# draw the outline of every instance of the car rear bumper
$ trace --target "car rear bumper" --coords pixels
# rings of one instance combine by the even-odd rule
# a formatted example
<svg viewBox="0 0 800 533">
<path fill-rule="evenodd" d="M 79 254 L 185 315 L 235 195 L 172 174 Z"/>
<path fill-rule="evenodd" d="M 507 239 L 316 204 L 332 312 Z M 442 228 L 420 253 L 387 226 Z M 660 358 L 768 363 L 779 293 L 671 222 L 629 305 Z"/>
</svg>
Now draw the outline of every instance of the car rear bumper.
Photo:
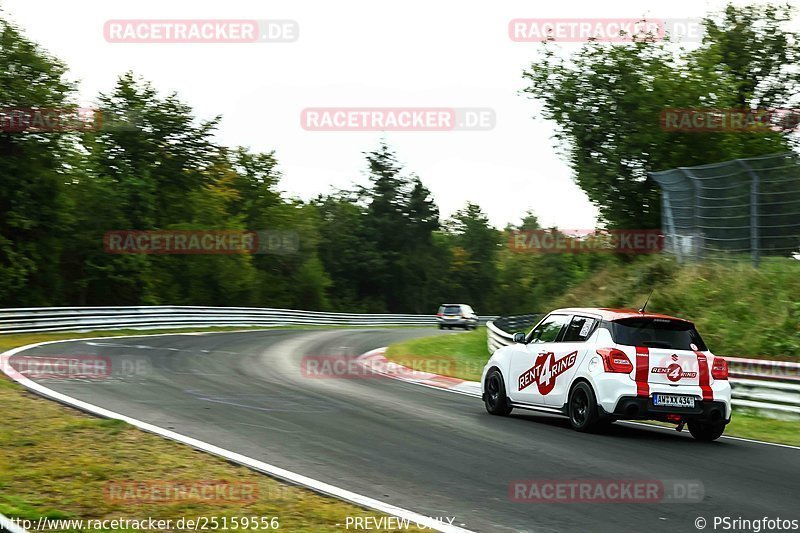
<svg viewBox="0 0 800 533">
<path fill-rule="evenodd" d="M 592 382 L 596 395 L 598 404 L 604 412 L 618 417 L 619 406 L 632 398 L 637 400 L 640 414 L 634 418 L 647 419 L 647 414 L 652 413 L 663 417 L 667 414 L 678 414 L 685 413 L 689 416 L 697 417 L 703 414 L 701 406 L 709 402 L 722 406 L 722 418 L 726 420 L 730 419 L 731 413 L 731 392 L 730 383 L 726 380 L 715 380 L 710 386 L 711 400 L 703 400 L 704 393 L 700 386 L 696 385 L 677 386 L 653 383 L 648 383 L 646 395 L 640 395 L 636 383 L 625 374 L 605 373 L 600 367 L 592 378 Z M 657 407 L 652 405 L 652 397 L 654 393 L 683 395 L 694 396 L 696 404 L 694 409 Z"/>
<path fill-rule="evenodd" d="M 463 327 L 469 325 L 469 326 L 476 325 L 478 321 L 473 319 L 464 318 L 452 319 L 437 318 L 437 322 L 439 325 L 446 326 Z"/>
<path fill-rule="evenodd" d="M 697 420 L 717 423 L 722 422 L 729 423 L 730 417 L 725 415 L 728 411 L 727 404 L 723 401 L 696 400 L 694 408 L 685 408 L 654 406 L 652 397 L 623 396 L 618 401 L 613 411 L 609 413 L 602 409 L 606 415 L 622 419 L 667 419 L 667 415 L 677 415 L 686 420 Z"/>
</svg>

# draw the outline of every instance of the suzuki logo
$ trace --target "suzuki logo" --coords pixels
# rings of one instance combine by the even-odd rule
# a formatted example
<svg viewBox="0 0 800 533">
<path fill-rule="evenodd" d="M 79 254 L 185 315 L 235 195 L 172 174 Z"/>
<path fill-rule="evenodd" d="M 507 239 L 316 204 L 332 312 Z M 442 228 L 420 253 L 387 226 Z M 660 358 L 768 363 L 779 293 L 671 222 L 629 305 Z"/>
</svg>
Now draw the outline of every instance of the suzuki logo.
<svg viewBox="0 0 800 533">
<path fill-rule="evenodd" d="M 677 361 L 678 360 L 678 356 L 675 354 L 674 353 L 671 357 L 673 361 Z"/>
</svg>

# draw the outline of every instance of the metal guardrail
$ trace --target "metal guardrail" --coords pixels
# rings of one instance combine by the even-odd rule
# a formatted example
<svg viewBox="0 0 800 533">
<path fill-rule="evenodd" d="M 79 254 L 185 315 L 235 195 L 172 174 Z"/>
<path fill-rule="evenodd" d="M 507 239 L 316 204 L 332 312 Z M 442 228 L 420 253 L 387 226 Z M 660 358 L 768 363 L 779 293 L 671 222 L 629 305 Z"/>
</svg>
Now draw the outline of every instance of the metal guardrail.
<svg viewBox="0 0 800 533">
<path fill-rule="evenodd" d="M 729 366 L 729 372 L 732 389 L 732 403 L 738 406 L 777 412 L 800 414 L 800 363 L 724 356 Z M 487 346 L 490 354 L 501 347 L 513 344 L 513 331 L 528 330 L 533 324 L 532 320 L 527 327 L 518 327 L 511 329 L 506 329 L 508 325 L 524 323 L 523 317 L 541 316 L 543 315 L 520 315 L 516 317 L 503 317 L 487 322 Z"/>
<path fill-rule="evenodd" d="M 140 307 L 81 307 L 0 309 L 0 334 L 64 331 L 83 331 L 117 329 L 152 329 L 219 326 L 343 325 L 348 326 L 432 326 L 436 324 L 434 315 L 334 313 L 268 308 L 176 306 L 144 306 Z M 725 357 L 729 364 L 734 404 L 749 407 L 800 414 L 800 364 L 791 362 Z M 538 313 L 503 317 L 487 317 L 480 320 L 488 328 L 487 343 L 490 353 L 503 346 L 512 344 L 512 331 L 529 329 L 542 315 Z"/>
<path fill-rule="evenodd" d="M 500 329 L 507 332 L 528 331 L 542 319 L 546 315 L 539 313 L 531 313 L 533 314 L 514 315 L 499 317 L 492 322 Z"/>
<path fill-rule="evenodd" d="M 376 326 L 406 325 L 411 326 L 431 326 L 436 324 L 434 315 L 329 313 L 324 312 L 266 308 L 175 306 L 147 306 L 143 307 L 80 307 L 0 309 L 0 334 L 58 331 L 107 329 L 148 329 L 217 326 L 243 326 L 327 325 Z M 485 323 L 490 317 L 482 319 L 480 323 Z"/>
<path fill-rule="evenodd" d="M 492 321 L 487 322 L 487 344 L 490 355 L 500 347 L 513 344 L 513 333 L 520 331 L 529 331 L 543 314 L 526 314 L 500 317 Z"/>
</svg>

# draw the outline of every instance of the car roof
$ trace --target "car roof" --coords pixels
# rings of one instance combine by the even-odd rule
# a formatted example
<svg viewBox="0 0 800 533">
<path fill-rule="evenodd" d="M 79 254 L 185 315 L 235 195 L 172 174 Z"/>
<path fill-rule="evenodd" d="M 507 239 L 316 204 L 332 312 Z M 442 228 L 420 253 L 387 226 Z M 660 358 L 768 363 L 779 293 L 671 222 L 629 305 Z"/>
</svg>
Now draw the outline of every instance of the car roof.
<svg viewBox="0 0 800 533">
<path fill-rule="evenodd" d="M 445 304 L 441 304 L 441 307 L 448 306 L 467 306 L 468 304 L 447 303 L 446 303 Z"/>
<path fill-rule="evenodd" d="M 560 313 L 579 314 L 584 313 L 598 315 L 604 320 L 613 321 L 629 318 L 657 318 L 682 321 L 692 323 L 685 319 L 663 314 L 646 312 L 642 313 L 636 309 L 618 308 L 563 308 L 552 311 L 552 313 Z"/>
</svg>

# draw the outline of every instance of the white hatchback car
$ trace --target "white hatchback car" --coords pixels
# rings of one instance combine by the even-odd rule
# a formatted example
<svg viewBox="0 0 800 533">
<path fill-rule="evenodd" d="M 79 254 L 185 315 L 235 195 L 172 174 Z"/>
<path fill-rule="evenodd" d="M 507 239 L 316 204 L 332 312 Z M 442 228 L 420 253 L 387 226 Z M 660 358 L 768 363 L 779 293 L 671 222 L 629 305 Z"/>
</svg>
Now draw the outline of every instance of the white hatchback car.
<svg viewBox="0 0 800 533">
<path fill-rule="evenodd" d="M 442 304 L 438 310 L 436 318 L 439 329 L 451 329 L 454 327 L 464 328 L 466 330 L 473 329 L 477 329 L 479 322 L 479 318 L 468 304 Z"/>
<path fill-rule="evenodd" d="M 731 416 L 731 391 L 726 360 L 710 353 L 692 322 L 670 316 L 623 309 L 591 308 L 571 308 L 552 311 L 527 334 L 515 333 L 515 344 L 497 349 L 484 367 L 481 384 L 487 412 L 497 415 L 508 415 L 514 407 L 538 410 L 567 416 L 573 428 L 579 431 L 591 431 L 619 419 L 651 419 L 675 423 L 680 431 L 686 423 L 692 435 L 699 440 L 711 441 L 721 436 Z"/>
</svg>

